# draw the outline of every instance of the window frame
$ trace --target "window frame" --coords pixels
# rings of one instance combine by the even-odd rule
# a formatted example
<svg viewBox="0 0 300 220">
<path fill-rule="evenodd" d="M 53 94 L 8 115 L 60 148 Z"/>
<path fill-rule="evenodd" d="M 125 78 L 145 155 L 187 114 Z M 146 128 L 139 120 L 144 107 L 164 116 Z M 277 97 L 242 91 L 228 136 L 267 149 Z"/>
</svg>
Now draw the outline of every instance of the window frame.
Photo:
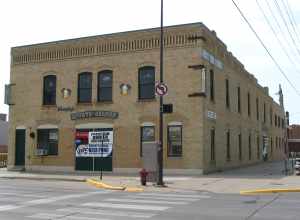
<svg viewBox="0 0 300 220">
<path fill-rule="evenodd" d="M 226 96 L 226 105 L 227 109 L 230 109 L 230 96 L 229 83 L 229 79 L 226 79 L 225 82 Z"/>
<path fill-rule="evenodd" d="M 241 90 L 239 85 L 237 88 L 237 103 L 238 107 L 237 105 L 238 109 L 238 113 L 242 114 L 241 113 Z"/>
<path fill-rule="evenodd" d="M 51 105 L 55 106 L 56 104 L 56 98 L 57 80 L 57 76 L 52 74 L 51 75 L 47 75 L 43 77 L 43 105 Z M 46 88 L 46 81 L 48 80 L 54 80 L 54 88 L 51 89 L 50 87 L 48 88 Z M 52 95 L 53 100 L 49 101 L 48 99 L 49 97 L 49 93 L 51 98 Z"/>
<path fill-rule="evenodd" d="M 247 105 L 248 109 L 248 117 L 251 117 L 251 96 L 249 91 L 247 94 L 248 107 Z"/>
<path fill-rule="evenodd" d="M 239 133 L 238 136 L 238 142 L 239 156 L 239 160 L 242 161 L 242 133 Z"/>
<path fill-rule="evenodd" d="M 78 74 L 77 91 L 77 102 L 80 103 L 92 103 L 92 96 L 93 80 L 93 74 L 90 72 L 83 72 Z M 81 77 L 83 77 L 84 76 L 89 76 L 90 78 L 90 87 L 83 87 L 85 88 L 80 87 Z M 80 95 L 82 90 L 85 91 L 83 90 L 89 91 L 89 100 L 81 100 L 81 96 Z"/>
<path fill-rule="evenodd" d="M 42 129 L 37 129 L 37 143 L 36 148 L 39 149 L 46 149 L 47 151 L 47 156 L 58 156 L 59 154 L 59 148 L 58 150 L 59 144 L 59 129 L 57 128 L 50 128 L 44 129 L 44 128 Z M 41 136 L 41 132 L 45 133 L 43 134 L 44 136 L 46 133 L 45 134 L 46 131 L 48 136 L 47 145 L 46 147 L 47 148 L 39 146 L 42 144 L 40 142 L 42 137 Z M 56 132 L 57 138 L 56 140 L 51 142 L 50 135 L 51 130 Z M 55 144 L 54 154 L 51 150 L 48 150 L 53 147 L 51 144 Z"/>
<path fill-rule="evenodd" d="M 229 128 L 226 132 L 226 160 L 229 161 L 231 160 L 231 148 L 230 144 L 231 145 L 230 135 L 230 131 Z"/>
<path fill-rule="evenodd" d="M 138 100 L 151 100 L 155 99 L 155 67 L 153 66 L 143 66 L 138 69 Z M 153 70 L 154 71 L 150 74 L 153 74 L 153 82 L 143 83 L 141 81 L 141 76 L 144 70 L 147 71 Z M 153 87 L 153 91 L 151 95 L 150 96 L 146 96 L 144 95 L 143 97 L 141 96 L 142 92 L 143 86 L 149 86 Z"/>
<path fill-rule="evenodd" d="M 112 102 L 113 98 L 113 71 L 111 70 L 104 70 L 99 72 L 98 71 L 97 80 L 97 101 L 100 102 Z M 101 79 L 101 75 L 110 75 L 111 79 L 111 85 L 103 85 Z M 106 99 L 101 96 L 102 94 L 101 89 L 103 92 L 103 89 L 109 89 L 110 93 L 109 96 L 111 97 L 108 99 Z"/>
<path fill-rule="evenodd" d="M 181 130 L 183 130 L 183 126 L 181 125 L 168 125 L 167 128 L 167 153 L 168 157 L 173 157 L 178 158 L 183 156 L 183 146 L 182 141 L 183 137 L 182 135 L 183 131 Z M 172 127 L 179 127 L 180 129 L 180 145 L 179 145 L 181 150 L 180 153 L 181 154 L 171 154 L 170 150 L 172 146 L 173 145 L 169 145 L 171 144 L 170 135 L 170 128 Z"/>
</svg>

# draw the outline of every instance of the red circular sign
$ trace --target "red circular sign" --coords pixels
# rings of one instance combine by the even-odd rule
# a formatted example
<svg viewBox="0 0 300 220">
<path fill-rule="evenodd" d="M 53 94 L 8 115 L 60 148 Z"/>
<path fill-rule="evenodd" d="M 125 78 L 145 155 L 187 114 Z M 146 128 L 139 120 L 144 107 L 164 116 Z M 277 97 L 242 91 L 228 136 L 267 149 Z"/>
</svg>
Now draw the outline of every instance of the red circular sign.
<svg viewBox="0 0 300 220">
<path fill-rule="evenodd" d="M 168 90 L 167 86 L 163 83 L 158 83 L 155 85 L 155 89 L 156 95 L 161 96 L 162 96 L 166 95 Z"/>
</svg>

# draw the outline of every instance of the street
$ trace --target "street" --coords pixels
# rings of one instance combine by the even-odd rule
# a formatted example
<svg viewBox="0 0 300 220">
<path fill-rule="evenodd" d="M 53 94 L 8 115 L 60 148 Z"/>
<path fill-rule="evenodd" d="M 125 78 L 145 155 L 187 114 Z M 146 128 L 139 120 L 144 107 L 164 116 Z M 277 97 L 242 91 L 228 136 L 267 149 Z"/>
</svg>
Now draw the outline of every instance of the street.
<svg viewBox="0 0 300 220">
<path fill-rule="evenodd" d="M 299 209 L 300 193 L 247 196 L 242 196 L 238 194 L 226 194 L 201 191 L 181 190 L 169 192 L 165 191 L 133 193 L 134 192 L 112 191 L 98 189 L 81 182 L 21 180 L 14 180 L 0 179 L 0 219 L 10 220 L 33 219 L 57 219 L 80 220 L 123 219 L 202 219 L 206 220 L 225 219 L 231 220 L 240 219 L 273 219 L 283 220 L 287 219 L 294 220 L 299 219 L 300 212 Z"/>
</svg>

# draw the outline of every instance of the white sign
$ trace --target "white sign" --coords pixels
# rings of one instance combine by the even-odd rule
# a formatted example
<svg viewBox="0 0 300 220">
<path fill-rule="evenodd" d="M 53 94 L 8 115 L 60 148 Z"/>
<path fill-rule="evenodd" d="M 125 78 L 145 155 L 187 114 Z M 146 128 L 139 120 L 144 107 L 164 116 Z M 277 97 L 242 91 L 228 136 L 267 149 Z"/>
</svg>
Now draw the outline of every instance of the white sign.
<svg viewBox="0 0 300 220">
<path fill-rule="evenodd" d="M 89 132 L 89 140 L 88 144 L 79 144 L 79 145 L 76 150 L 76 157 L 106 157 L 110 156 L 112 152 L 113 142 L 113 131 L 98 131 L 96 132 Z"/>
<path fill-rule="evenodd" d="M 166 95 L 168 90 L 167 86 L 163 83 L 157 83 L 155 86 L 155 91 L 156 95 L 161 96 L 162 96 Z"/>
<path fill-rule="evenodd" d="M 216 120 L 216 116 L 217 117 L 215 112 L 211 111 L 209 111 L 207 112 L 207 116 L 209 119 L 213 119 Z"/>
</svg>

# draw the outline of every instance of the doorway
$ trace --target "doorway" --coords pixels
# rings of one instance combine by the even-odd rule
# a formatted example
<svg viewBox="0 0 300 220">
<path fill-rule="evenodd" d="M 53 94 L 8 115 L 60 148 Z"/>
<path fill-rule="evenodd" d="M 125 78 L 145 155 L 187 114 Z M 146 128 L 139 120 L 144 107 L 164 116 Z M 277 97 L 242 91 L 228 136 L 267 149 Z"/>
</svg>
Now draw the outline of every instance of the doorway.
<svg viewBox="0 0 300 220">
<path fill-rule="evenodd" d="M 26 130 L 24 129 L 16 129 L 15 147 L 15 165 L 18 166 L 24 166 L 25 164 L 25 136 Z"/>
</svg>

